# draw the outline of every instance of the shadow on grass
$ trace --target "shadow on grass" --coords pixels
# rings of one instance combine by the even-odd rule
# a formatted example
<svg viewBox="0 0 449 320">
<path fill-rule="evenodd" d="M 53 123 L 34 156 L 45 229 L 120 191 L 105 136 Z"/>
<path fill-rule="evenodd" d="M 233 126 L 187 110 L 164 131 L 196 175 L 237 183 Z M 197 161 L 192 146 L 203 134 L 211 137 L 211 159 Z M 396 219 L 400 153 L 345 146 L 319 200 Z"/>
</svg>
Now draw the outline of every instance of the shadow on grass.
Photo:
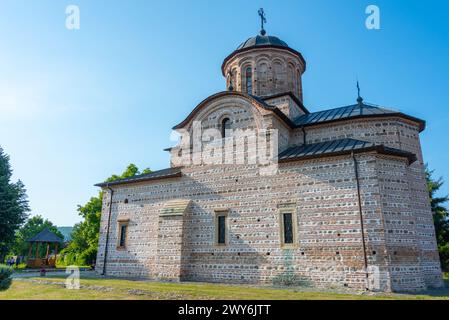
<svg viewBox="0 0 449 320">
<path fill-rule="evenodd" d="M 418 295 L 425 295 L 433 297 L 449 297 L 449 279 L 444 279 L 444 287 L 442 288 L 438 288 L 421 291 L 416 293 Z"/>
</svg>

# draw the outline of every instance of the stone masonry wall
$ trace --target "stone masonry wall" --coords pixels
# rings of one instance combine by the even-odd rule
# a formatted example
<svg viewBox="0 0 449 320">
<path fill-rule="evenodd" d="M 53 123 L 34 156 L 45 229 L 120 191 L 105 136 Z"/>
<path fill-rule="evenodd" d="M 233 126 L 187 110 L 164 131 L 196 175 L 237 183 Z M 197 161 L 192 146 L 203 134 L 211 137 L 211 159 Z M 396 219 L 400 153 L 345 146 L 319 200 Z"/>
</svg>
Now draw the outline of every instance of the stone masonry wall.
<svg viewBox="0 0 449 320">
<path fill-rule="evenodd" d="M 257 167 L 247 166 L 209 166 L 184 168 L 183 172 L 185 176 L 181 178 L 117 187 L 114 193 L 107 270 L 107 275 L 142 277 L 197 281 L 210 281 L 240 283 L 282 283 L 297 282 L 304 285 L 325 286 L 345 286 L 358 289 L 366 288 L 366 275 L 363 262 L 362 239 L 353 161 L 349 156 L 282 164 L 278 175 L 261 177 L 257 173 Z M 384 165 L 402 162 L 394 159 L 380 159 L 373 154 L 358 157 L 367 248 L 366 254 L 370 265 L 378 267 L 378 282 L 374 289 L 386 291 L 391 289 L 390 273 L 394 270 L 391 265 L 386 237 L 381 206 L 382 199 L 376 170 L 379 161 Z M 296 215 L 297 241 L 293 248 L 283 248 L 280 241 L 279 213 L 281 208 L 291 208 Z M 215 210 L 228 210 L 228 246 L 216 247 L 214 238 L 215 230 L 214 222 Z M 192 204 L 181 218 L 160 217 L 160 210 L 169 199 L 192 199 Z M 117 250 L 117 219 L 122 215 L 130 218 L 128 247 L 124 250 Z M 105 205 L 103 209 L 100 244 L 104 244 L 108 209 L 108 196 L 105 194 Z M 415 289 L 415 285 L 402 280 L 392 289 L 401 290 Z M 104 255 L 104 245 L 100 245 L 97 267 L 101 268 Z M 422 280 L 422 274 L 418 272 L 412 276 Z"/>
<path fill-rule="evenodd" d="M 306 128 L 306 143 L 312 143 L 345 138 L 353 138 L 368 141 L 411 152 L 417 156 L 418 160 L 405 168 L 406 178 L 408 185 L 409 206 L 405 208 L 416 220 L 416 252 L 421 256 L 420 263 L 424 273 L 425 284 L 429 287 L 438 287 L 442 286 L 441 270 L 438 253 L 434 226 L 425 177 L 424 161 L 422 154 L 418 125 L 402 119 L 391 118 L 369 120 L 371 119 L 354 120 L 319 126 L 311 128 Z M 303 134 L 301 130 L 294 130 L 291 135 L 290 144 L 303 144 Z"/>
<path fill-rule="evenodd" d="M 301 77 L 305 70 L 305 66 L 301 60 L 294 54 L 286 50 L 277 48 L 267 48 L 259 49 L 255 49 L 243 52 L 236 55 L 226 63 L 224 70 L 227 80 L 228 87 L 230 82 L 229 71 L 232 71 L 233 77 L 232 81 L 235 91 L 248 92 L 246 84 L 246 72 L 247 68 L 251 68 L 252 76 L 252 92 L 248 93 L 260 96 L 267 96 L 291 91 L 301 102 L 303 95 Z"/>
<path fill-rule="evenodd" d="M 280 97 L 264 100 L 270 105 L 275 106 L 281 110 L 287 117 L 293 121 L 296 118 L 300 116 L 305 114 L 303 110 L 299 108 L 299 107 L 292 98 L 288 95 L 285 95 Z"/>
<path fill-rule="evenodd" d="M 350 155 L 280 164 L 278 174 L 262 175 L 257 164 L 207 165 L 189 165 L 182 169 L 183 177 L 117 186 L 114 189 L 106 271 L 106 275 L 179 280 L 239 283 L 294 283 L 317 286 L 339 286 L 361 289 L 407 291 L 441 286 L 442 282 L 434 231 L 425 182 L 418 127 L 398 118 L 364 121 L 360 120 L 311 128 L 307 128 L 307 143 L 324 141 L 349 137 L 378 143 L 413 152 L 418 156 L 418 161 L 409 166 L 404 159 L 372 153 L 356 156 L 359 178 L 363 221 L 360 216 L 354 160 Z M 304 142 L 301 130 L 290 131 L 276 118 L 239 99 L 227 99 L 212 104 L 196 116 L 202 120 L 202 129 L 217 128 L 222 117 L 229 117 L 234 128 L 279 128 L 279 150 Z M 281 242 L 280 215 L 281 210 L 291 211 L 294 215 L 296 241 L 293 246 L 283 246 Z M 104 193 L 97 270 L 102 270 L 104 257 L 109 208 L 109 192 Z M 227 209 L 227 246 L 217 246 L 215 240 L 215 214 Z M 161 212 L 169 200 L 190 199 L 190 204 L 182 216 L 162 216 Z M 129 233 L 126 249 L 117 248 L 118 220 L 129 219 Z M 250 158 L 255 146 L 248 146 L 245 155 Z M 362 222 L 364 226 L 364 238 L 362 234 Z M 365 270 L 365 256 L 368 266 Z"/>
</svg>

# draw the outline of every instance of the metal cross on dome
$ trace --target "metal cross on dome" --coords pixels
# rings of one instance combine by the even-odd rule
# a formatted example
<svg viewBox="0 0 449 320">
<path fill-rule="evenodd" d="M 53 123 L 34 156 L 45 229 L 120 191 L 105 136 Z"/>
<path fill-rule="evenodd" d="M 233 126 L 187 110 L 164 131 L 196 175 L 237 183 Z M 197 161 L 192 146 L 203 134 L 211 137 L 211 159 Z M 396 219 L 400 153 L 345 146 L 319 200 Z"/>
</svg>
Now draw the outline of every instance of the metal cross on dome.
<svg viewBox="0 0 449 320">
<path fill-rule="evenodd" d="M 260 8 L 258 12 L 259 15 L 261 19 L 261 29 L 260 34 L 264 36 L 266 33 L 266 31 L 264 29 L 264 23 L 268 23 L 267 22 L 264 10 L 263 8 Z"/>
<path fill-rule="evenodd" d="M 360 94 L 360 87 L 358 79 L 357 81 L 357 88 L 358 96 L 357 101 L 359 105 L 363 105 L 363 99 Z"/>
</svg>

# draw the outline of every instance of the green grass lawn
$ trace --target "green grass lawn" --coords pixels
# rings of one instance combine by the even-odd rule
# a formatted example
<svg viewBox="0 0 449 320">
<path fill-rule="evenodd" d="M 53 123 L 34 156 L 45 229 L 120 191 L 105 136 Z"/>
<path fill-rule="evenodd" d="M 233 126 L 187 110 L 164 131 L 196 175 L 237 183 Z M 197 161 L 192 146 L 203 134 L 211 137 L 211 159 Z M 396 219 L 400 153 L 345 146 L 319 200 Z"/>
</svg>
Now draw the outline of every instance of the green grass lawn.
<svg viewBox="0 0 449 320">
<path fill-rule="evenodd" d="M 349 294 L 303 291 L 303 289 L 282 289 L 235 285 L 209 284 L 203 283 L 171 283 L 114 279 L 87 278 L 81 280 L 81 288 L 77 290 L 69 290 L 64 287 L 65 280 L 62 275 L 42 278 L 30 278 L 14 279 L 12 285 L 8 290 L 0 292 L 0 299 L 17 299 L 46 300 L 61 299 L 65 300 L 96 299 L 108 300 L 112 299 L 135 300 L 139 299 L 148 300 L 166 299 L 175 300 L 208 299 L 206 300 L 220 299 L 243 300 L 247 299 L 264 300 L 355 300 L 378 299 L 411 299 L 415 300 L 430 299 L 449 299 L 449 296 L 444 296 L 445 292 L 436 291 L 429 295 L 369 294 Z"/>
</svg>

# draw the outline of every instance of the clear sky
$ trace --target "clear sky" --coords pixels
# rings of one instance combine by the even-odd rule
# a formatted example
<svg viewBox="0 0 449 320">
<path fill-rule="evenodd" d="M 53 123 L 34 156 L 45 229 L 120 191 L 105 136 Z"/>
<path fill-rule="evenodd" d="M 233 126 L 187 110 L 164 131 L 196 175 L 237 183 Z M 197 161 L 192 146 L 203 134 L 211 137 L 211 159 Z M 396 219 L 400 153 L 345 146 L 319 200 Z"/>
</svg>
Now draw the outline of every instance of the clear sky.
<svg viewBox="0 0 449 320">
<path fill-rule="evenodd" d="M 170 140 L 171 128 L 186 117 L 196 105 L 210 95 L 226 88 L 219 68 L 224 58 L 246 39 L 258 33 L 260 22 L 256 11 L 264 6 L 268 21 L 266 28 L 269 35 L 276 35 L 303 54 L 308 64 L 303 80 L 305 105 L 312 111 L 352 104 L 356 98 L 355 82 L 358 76 L 365 101 L 400 110 L 428 121 L 427 130 L 421 135 L 425 161 L 448 181 L 443 193 L 449 193 L 449 137 L 446 130 L 449 126 L 448 80 L 449 68 L 449 1 L 375 0 L 254 1 L 232 0 L 223 1 L 77 0 L 0 0 L 0 144 L 10 156 L 15 179 L 20 178 L 26 185 L 33 214 L 40 214 L 59 225 L 71 225 L 80 220 L 76 211 L 77 204 L 82 204 L 99 191 L 94 185 L 114 173 L 121 173 L 129 163 L 155 170 L 168 167 L 169 155 L 161 150 L 174 144 Z M 380 8 L 382 30 L 368 30 L 365 26 L 365 7 L 373 3 Z M 69 30 L 65 28 L 66 5 L 77 4 L 81 13 L 80 30 Z"/>
</svg>

